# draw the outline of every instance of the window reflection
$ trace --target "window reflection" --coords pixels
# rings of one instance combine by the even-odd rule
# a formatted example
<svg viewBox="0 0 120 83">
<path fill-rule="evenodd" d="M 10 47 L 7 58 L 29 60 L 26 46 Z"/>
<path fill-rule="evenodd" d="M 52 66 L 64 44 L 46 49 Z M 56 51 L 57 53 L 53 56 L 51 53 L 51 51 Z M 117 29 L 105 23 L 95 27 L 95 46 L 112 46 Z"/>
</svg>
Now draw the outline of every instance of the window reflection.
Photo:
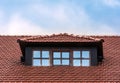
<svg viewBox="0 0 120 83">
<path fill-rule="evenodd" d="M 49 51 L 42 51 L 42 58 L 49 58 Z"/>
<path fill-rule="evenodd" d="M 50 61 L 52 64 L 53 65 L 66 65 L 81 66 L 90 66 L 90 51 L 82 50 L 73 51 L 71 55 L 70 53 L 72 52 L 63 52 L 65 51 L 61 52 L 62 51 L 58 52 L 58 50 L 56 53 L 56 51 L 52 53 L 52 58 L 51 56 L 52 60 L 51 62 L 50 59 L 50 52 L 49 51 L 39 50 L 41 51 L 36 50 L 34 51 L 33 52 L 33 59 L 32 63 L 33 61 L 33 66 L 50 66 Z"/>
<path fill-rule="evenodd" d="M 69 58 L 69 52 L 62 52 L 62 58 Z"/>
<path fill-rule="evenodd" d="M 56 65 L 60 65 L 61 64 L 60 60 L 53 60 L 53 64 Z"/>
<path fill-rule="evenodd" d="M 80 61 L 81 60 L 73 60 L 73 66 L 81 66 Z"/>
<path fill-rule="evenodd" d="M 70 63 L 69 64 L 70 59 L 69 61 L 70 55 L 70 53 L 68 52 L 53 52 L 53 65 L 69 65 Z"/>
<path fill-rule="evenodd" d="M 60 58 L 60 52 L 54 52 L 53 55 L 54 58 Z"/>
<path fill-rule="evenodd" d="M 42 66 L 49 66 L 49 59 L 42 59 Z"/>
<path fill-rule="evenodd" d="M 69 65 L 69 60 L 62 60 L 62 64 L 65 65 Z"/>
<path fill-rule="evenodd" d="M 73 51 L 73 58 L 80 58 L 80 51 Z"/>
<path fill-rule="evenodd" d="M 40 66 L 40 60 L 38 59 L 34 59 L 33 62 L 33 66 Z"/>
<path fill-rule="evenodd" d="M 90 66 L 90 51 L 73 51 L 73 66 Z M 82 53 L 82 54 L 81 55 L 81 53 Z M 82 57 L 81 58 L 81 56 L 82 56 Z"/>
<path fill-rule="evenodd" d="M 90 58 L 89 53 L 89 51 L 82 51 L 82 58 Z"/>
<path fill-rule="evenodd" d="M 40 58 L 40 51 L 33 51 L 33 58 Z"/>
<path fill-rule="evenodd" d="M 82 60 L 82 66 L 90 66 L 90 64 L 89 60 Z"/>
<path fill-rule="evenodd" d="M 49 51 L 33 51 L 33 59 L 32 63 L 33 61 L 33 66 L 49 66 L 50 65 L 49 58 Z"/>
</svg>

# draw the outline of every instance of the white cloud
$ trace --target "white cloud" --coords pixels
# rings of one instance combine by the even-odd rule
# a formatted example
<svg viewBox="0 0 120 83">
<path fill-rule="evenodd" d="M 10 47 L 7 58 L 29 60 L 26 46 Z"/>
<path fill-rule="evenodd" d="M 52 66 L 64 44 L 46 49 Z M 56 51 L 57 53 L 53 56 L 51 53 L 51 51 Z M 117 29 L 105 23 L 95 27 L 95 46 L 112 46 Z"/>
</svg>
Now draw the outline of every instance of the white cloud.
<svg viewBox="0 0 120 83">
<path fill-rule="evenodd" d="M 35 10 L 36 12 L 34 13 L 38 13 L 41 16 L 49 17 L 54 18 L 54 22 L 59 21 L 59 23 L 55 24 L 51 27 L 50 26 L 49 33 L 53 34 L 51 33 L 62 33 L 60 32 L 64 33 L 64 32 L 76 34 L 89 35 L 109 35 L 118 34 L 114 31 L 113 27 L 108 26 L 110 25 L 105 24 L 97 23 L 97 21 L 92 20 L 92 19 L 81 6 L 77 6 L 72 4 L 73 5 L 69 4 L 70 5 L 66 4 L 58 4 L 58 6 L 55 6 L 57 5 L 51 7 L 50 5 L 48 8 L 48 5 L 40 4 L 40 6 L 36 5 L 36 6 L 34 5 L 33 11 Z M 47 21 L 46 24 L 47 26 Z"/>
<path fill-rule="evenodd" d="M 39 4 L 41 5 L 33 5 L 31 9 L 31 7 L 28 7 L 30 11 L 33 11 L 32 14 L 37 15 L 37 13 L 39 18 L 39 16 L 41 17 L 43 16 L 46 17 L 55 19 L 51 21 L 54 21 L 52 25 L 49 28 L 49 24 L 51 23 L 47 23 L 48 21 L 45 22 L 44 18 L 41 19 L 44 20 L 45 23 L 44 24 L 46 23 L 47 27 L 41 27 L 41 24 L 37 25 L 32 22 L 26 18 L 27 19 L 23 18 L 20 14 L 13 14 L 8 21 L 8 22 L 0 24 L 0 27 L 2 31 L 0 31 L 0 34 L 20 35 L 36 35 L 45 34 L 62 33 L 60 32 L 65 33 L 63 32 L 76 34 L 89 35 L 108 35 L 117 34 L 114 29 L 114 28 L 108 25 L 99 23 L 98 22 L 93 20 L 85 10 L 81 6 L 77 6 L 73 4 L 74 5 L 68 4 L 60 4 L 51 6 L 43 4 Z M 4 18 L 0 19 L 2 20 Z M 2 14 L 0 15 L 2 16 Z M 37 21 L 39 21 L 38 19 Z"/>
<path fill-rule="evenodd" d="M 120 1 L 118 0 L 102 0 L 103 3 L 109 6 L 114 7 L 120 6 Z"/>
<path fill-rule="evenodd" d="M 67 17 L 66 12 L 65 14 L 64 6 L 62 5 L 57 5 L 53 7 L 46 5 L 41 4 L 37 5 L 36 4 L 32 6 L 32 9 L 39 14 L 46 17 L 50 17 L 56 20 L 57 21 L 66 21 Z"/>
<path fill-rule="evenodd" d="M 22 17 L 20 14 L 16 14 L 12 15 L 8 22 L 9 23 L 4 24 L 6 25 L 1 26 L 3 30 L 4 28 L 4 31 L 0 33 L 2 34 L 17 35 L 33 35 L 46 34 L 45 30 L 41 27 L 34 24 L 28 20 L 27 20 L 23 18 Z"/>
</svg>

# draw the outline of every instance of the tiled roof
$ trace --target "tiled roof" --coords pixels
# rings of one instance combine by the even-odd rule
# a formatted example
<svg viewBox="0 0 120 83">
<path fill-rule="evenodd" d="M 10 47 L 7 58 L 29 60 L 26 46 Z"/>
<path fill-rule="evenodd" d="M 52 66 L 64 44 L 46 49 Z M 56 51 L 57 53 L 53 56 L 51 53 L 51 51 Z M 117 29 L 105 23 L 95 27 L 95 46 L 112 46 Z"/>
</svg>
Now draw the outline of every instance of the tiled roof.
<svg viewBox="0 0 120 83">
<path fill-rule="evenodd" d="M 50 35 L 40 36 L 34 36 L 26 38 L 20 39 L 19 38 L 20 41 L 29 42 L 91 42 L 104 41 L 101 39 L 95 38 L 88 36 L 82 36 L 70 34 L 70 35 L 66 33 L 62 34 L 63 33 L 59 34 L 55 34 L 48 36 Z"/>
<path fill-rule="evenodd" d="M 101 82 L 99 83 L 106 82 L 120 82 L 120 36 L 98 36 L 94 37 L 97 38 L 104 39 L 105 42 L 103 44 L 104 58 L 105 58 L 103 63 L 102 64 L 98 66 L 84 67 L 75 67 L 69 66 L 45 67 L 38 67 L 26 66 L 22 65 L 20 61 L 20 57 L 22 54 L 18 42 L 17 44 L 17 39 L 26 38 L 25 36 L 0 36 L 0 82 L 32 82 L 30 83 L 35 82 L 52 83 L 50 82 L 58 83 L 69 82 L 71 83 L 80 82 L 78 83 L 85 82 L 83 83 L 87 82 L 91 83 L 96 82 L 96 83 Z"/>
</svg>

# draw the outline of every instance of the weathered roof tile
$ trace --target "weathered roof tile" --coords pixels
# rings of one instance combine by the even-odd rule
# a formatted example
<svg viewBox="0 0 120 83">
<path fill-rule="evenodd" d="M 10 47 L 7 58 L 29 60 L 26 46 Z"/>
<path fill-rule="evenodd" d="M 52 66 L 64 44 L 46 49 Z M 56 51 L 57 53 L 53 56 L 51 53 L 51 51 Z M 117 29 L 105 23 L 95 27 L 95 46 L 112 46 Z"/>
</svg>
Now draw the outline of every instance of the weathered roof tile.
<svg viewBox="0 0 120 83">
<path fill-rule="evenodd" d="M 19 39 L 20 41 L 29 42 L 90 42 L 103 41 L 103 39 L 95 38 L 88 36 L 83 36 L 70 34 L 70 35 L 66 33 L 62 34 L 63 33 L 59 34 L 55 34 L 48 36 L 49 35 L 43 36 L 34 36 L 21 39 Z"/>
<path fill-rule="evenodd" d="M 103 44 L 104 58 L 105 58 L 103 63 L 102 64 L 98 66 L 86 67 L 73 67 L 69 66 L 45 67 L 39 67 L 25 66 L 21 64 L 20 59 L 21 54 L 22 54 L 18 43 L 17 42 L 18 39 L 24 39 L 28 38 L 27 40 L 32 41 L 34 40 L 32 39 L 29 40 L 29 37 L 21 36 L 0 36 L 0 82 L 21 82 L 25 83 L 32 82 L 42 82 L 46 83 L 49 82 L 53 83 L 68 82 L 73 83 L 77 82 L 79 83 L 83 82 L 96 83 L 101 82 L 99 83 L 110 82 L 120 82 L 120 36 L 96 36 L 93 38 L 104 39 L 105 42 Z M 53 36 L 49 36 L 49 38 L 54 38 L 56 41 L 57 37 L 61 38 L 61 35 L 54 35 Z M 65 35 L 65 33 L 62 37 L 64 36 L 64 38 L 69 37 L 71 38 L 75 36 Z M 47 35 L 45 39 L 44 37 L 37 37 L 39 41 L 39 38 L 44 38 L 44 40 L 47 38 L 48 38 L 48 36 Z M 34 37 L 31 36 L 31 38 L 34 38 Z M 77 36 L 76 38 L 78 38 Z M 36 38 L 35 39 L 36 41 Z M 89 41 L 89 38 L 88 39 Z"/>
</svg>

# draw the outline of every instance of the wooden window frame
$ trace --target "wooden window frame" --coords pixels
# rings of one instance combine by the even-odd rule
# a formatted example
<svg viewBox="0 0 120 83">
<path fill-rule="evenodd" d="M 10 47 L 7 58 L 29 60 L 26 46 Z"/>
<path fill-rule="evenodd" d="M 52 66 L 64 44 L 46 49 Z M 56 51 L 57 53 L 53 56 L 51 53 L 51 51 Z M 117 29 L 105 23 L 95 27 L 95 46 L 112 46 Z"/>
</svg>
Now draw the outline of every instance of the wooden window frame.
<svg viewBox="0 0 120 83">
<path fill-rule="evenodd" d="M 52 56 L 51 54 L 52 58 L 51 61 L 52 59 L 52 65 L 55 66 L 70 66 L 70 51 L 67 51 L 63 50 L 65 51 L 59 50 L 61 51 L 52 51 Z M 62 55 L 63 52 L 68 52 L 69 54 L 69 58 L 63 58 Z M 55 52 L 59 52 L 60 54 L 60 58 L 54 58 L 54 54 L 53 53 Z M 62 60 L 69 60 L 69 65 L 64 65 L 62 64 Z M 60 65 L 54 65 L 54 61 L 53 63 L 54 60 L 60 60 Z"/>
<path fill-rule="evenodd" d="M 32 49 L 32 55 L 33 57 L 33 51 L 40 51 L 40 58 L 36 58 L 40 60 L 40 66 L 42 66 L 42 59 L 46 59 L 49 60 L 49 66 L 73 66 L 73 60 L 75 59 L 78 60 L 76 59 L 80 60 L 81 61 L 80 65 L 81 63 L 82 65 L 82 60 L 89 60 L 89 66 L 91 66 L 91 49 L 89 48 L 72 48 L 68 49 L 64 48 L 46 48 L 48 49 L 44 48 L 36 48 Z M 55 65 L 53 64 L 53 60 L 58 58 L 54 58 L 53 57 L 53 53 L 56 52 L 60 52 L 60 56 L 61 56 L 60 58 L 57 59 L 59 60 L 61 61 L 61 65 Z M 73 52 L 75 51 L 80 51 L 80 55 L 81 57 L 79 59 L 77 58 L 73 58 Z M 82 50 L 83 51 L 89 51 L 89 58 L 82 58 Z M 42 51 L 49 51 L 49 58 L 42 58 Z M 69 54 L 69 58 L 62 58 L 62 53 L 63 52 L 68 52 Z M 62 65 L 62 59 L 63 60 L 69 60 L 69 65 Z M 37 59 L 32 57 L 32 64 L 33 66 L 33 59 Z M 77 67 L 85 67 L 81 65 L 79 66 Z"/>
<path fill-rule="evenodd" d="M 80 60 L 80 63 L 83 68 L 85 66 L 82 66 L 82 60 L 89 60 L 89 66 L 91 66 L 91 51 L 86 49 L 87 50 L 80 49 L 82 50 L 73 50 L 72 52 L 72 56 L 74 56 L 73 52 L 74 54 L 74 51 L 79 51 L 80 53 L 80 58 L 76 58 L 72 57 L 72 66 L 75 66 L 73 64 L 73 60 Z M 89 58 L 82 58 L 82 52 L 85 51 L 89 51 Z"/>
<path fill-rule="evenodd" d="M 50 65 L 50 51 L 48 50 L 42 50 L 36 49 L 38 50 L 33 49 L 35 50 L 32 50 L 32 67 L 33 65 L 33 60 L 37 59 L 40 60 L 40 66 L 44 66 L 42 64 L 42 60 L 49 60 L 49 67 Z M 42 51 L 48 51 L 49 53 L 49 58 L 42 58 Z M 34 58 L 33 56 L 33 52 L 36 51 L 40 51 L 40 57 L 38 58 Z"/>
</svg>

